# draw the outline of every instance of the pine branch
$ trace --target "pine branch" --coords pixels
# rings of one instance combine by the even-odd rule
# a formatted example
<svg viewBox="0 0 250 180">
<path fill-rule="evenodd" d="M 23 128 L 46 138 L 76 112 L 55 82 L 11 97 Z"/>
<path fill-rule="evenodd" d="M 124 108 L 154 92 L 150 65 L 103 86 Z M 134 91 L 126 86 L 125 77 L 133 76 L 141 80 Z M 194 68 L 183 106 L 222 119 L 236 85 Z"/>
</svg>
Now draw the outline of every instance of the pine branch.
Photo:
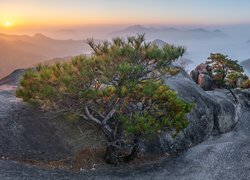
<svg viewBox="0 0 250 180">
<path fill-rule="evenodd" d="M 88 119 L 100 125 L 101 125 L 101 121 L 93 116 L 91 114 L 89 111 L 88 107 L 86 106 L 88 105 L 85 105 L 84 110 Z"/>
</svg>

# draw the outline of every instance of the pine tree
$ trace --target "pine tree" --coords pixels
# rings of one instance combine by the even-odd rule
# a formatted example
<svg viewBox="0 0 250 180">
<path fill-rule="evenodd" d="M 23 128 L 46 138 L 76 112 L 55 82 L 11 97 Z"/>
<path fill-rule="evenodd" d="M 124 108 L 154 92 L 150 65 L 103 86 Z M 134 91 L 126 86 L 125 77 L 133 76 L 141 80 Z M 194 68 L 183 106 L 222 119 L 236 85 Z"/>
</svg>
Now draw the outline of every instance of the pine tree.
<svg viewBox="0 0 250 180">
<path fill-rule="evenodd" d="M 16 92 L 17 96 L 23 98 L 24 101 L 38 105 L 45 110 L 62 112 L 64 117 L 73 121 L 87 121 L 98 125 L 108 140 L 105 160 L 109 163 L 114 164 L 121 162 L 127 162 L 135 159 L 140 151 L 140 143 L 142 138 L 161 133 L 163 131 L 172 130 L 176 133 L 187 127 L 188 123 L 185 114 L 190 112 L 192 105 L 183 101 L 178 97 L 177 93 L 173 91 L 163 82 L 163 78 L 171 74 L 176 74 L 178 69 L 168 67 L 172 62 L 182 56 L 186 49 L 180 46 L 166 45 L 162 48 L 146 42 L 143 34 L 136 37 L 129 37 L 126 41 L 122 38 L 116 38 L 111 42 L 105 41 L 100 44 L 96 44 L 91 38 L 88 42 L 94 53 L 92 57 L 80 56 L 75 57 L 71 63 L 60 63 L 50 66 L 39 65 L 35 70 L 28 70 L 21 81 L 20 86 Z"/>
<path fill-rule="evenodd" d="M 210 67 L 211 65 L 212 73 L 212 77 L 215 83 L 219 88 L 224 87 L 228 82 L 230 85 L 230 80 L 235 81 L 236 75 L 239 76 L 237 75 L 241 76 L 243 72 L 244 72 L 242 67 L 239 65 L 237 60 L 235 60 L 229 59 L 227 55 L 225 55 L 218 53 L 214 53 L 216 54 L 211 53 L 206 62 Z"/>
</svg>

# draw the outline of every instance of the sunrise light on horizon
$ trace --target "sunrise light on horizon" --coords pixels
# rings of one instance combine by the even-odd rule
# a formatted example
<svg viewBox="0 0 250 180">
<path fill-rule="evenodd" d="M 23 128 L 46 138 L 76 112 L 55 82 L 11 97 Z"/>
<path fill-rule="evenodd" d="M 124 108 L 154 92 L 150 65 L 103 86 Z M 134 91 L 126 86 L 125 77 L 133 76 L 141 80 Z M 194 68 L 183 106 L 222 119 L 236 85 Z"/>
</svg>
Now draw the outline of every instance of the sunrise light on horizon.
<svg viewBox="0 0 250 180">
<path fill-rule="evenodd" d="M 0 0 L 0 24 L 5 27 L 16 26 L 29 26 L 44 25 L 48 26 L 67 25 L 112 24 L 195 24 L 207 25 L 214 24 L 249 24 L 250 10 L 249 12 L 250 0 L 219 0 L 187 0 L 189 1 L 177 0 L 173 1 L 167 0 L 105 0 L 74 0 L 70 1 L 66 0 L 45 0 L 41 1 L 35 0 Z"/>
</svg>

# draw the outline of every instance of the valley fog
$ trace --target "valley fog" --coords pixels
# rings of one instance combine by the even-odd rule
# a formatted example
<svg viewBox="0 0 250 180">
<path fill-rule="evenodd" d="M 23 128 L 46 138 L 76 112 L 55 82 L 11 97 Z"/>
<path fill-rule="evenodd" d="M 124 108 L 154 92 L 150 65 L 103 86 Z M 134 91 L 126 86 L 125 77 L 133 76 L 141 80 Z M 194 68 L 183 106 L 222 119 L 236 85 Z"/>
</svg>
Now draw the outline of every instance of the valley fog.
<svg viewBox="0 0 250 180">
<path fill-rule="evenodd" d="M 90 49 L 87 45 L 85 40 L 88 38 L 93 38 L 99 41 L 106 39 L 110 40 L 114 37 L 120 36 L 125 37 L 138 34 L 145 33 L 147 41 L 152 41 L 157 40 L 172 44 L 185 46 L 187 50 L 182 61 L 184 62 L 186 71 L 190 71 L 196 67 L 200 62 L 205 62 L 210 53 L 222 53 L 228 55 L 229 58 L 242 62 L 250 58 L 250 25 L 218 26 L 145 26 L 137 25 L 129 26 L 113 25 L 115 26 L 63 27 L 49 27 L 17 28 L 14 30 L 0 30 L 3 35 L 27 35 L 34 39 L 29 42 L 29 46 L 26 46 L 26 40 L 7 36 L 1 36 L 0 39 L 1 52 L 0 59 L 0 78 L 1 78 L 17 68 L 24 68 L 29 67 L 41 62 L 48 61 L 54 58 L 61 58 L 74 56 L 76 55 L 90 53 Z M 250 73 L 249 69 L 245 69 L 248 76 Z M 13 43 L 6 47 L 6 42 Z M 39 32 L 42 37 L 37 37 L 37 33 Z M 22 48 L 18 47 L 18 43 L 21 43 Z M 38 47 L 40 48 L 35 48 L 34 44 Z"/>
<path fill-rule="evenodd" d="M 50 29 L 44 30 L 44 33 L 49 36 L 58 39 L 65 39 L 84 40 L 88 38 L 105 39 L 109 39 L 110 41 L 113 37 L 120 36 L 135 35 L 138 33 L 145 33 L 148 41 L 152 41 L 156 39 L 160 39 L 168 43 L 185 46 L 187 49 L 187 53 L 186 57 L 194 61 L 194 63 L 198 63 L 202 61 L 208 57 L 210 53 L 214 52 L 218 52 L 227 54 L 230 58 L 242 61 L 250 58 L 250 25 L 242 25 L 220 26 L 153 26 L 155 25 L 141 26 L 137 25 L 133 26 L 121 26 L 115 25 L 113 26 L 101 26 L 79 27 L 72 28 L 68 27 L 61 27 L 61 29 L 54 28 L 53 30 Z M 210 31 L 210 32 L 218 30 L 222 32 L 220 35 L 213 36 L 209 33 L 200 32 L 198 30 Z M 199 32 L 195 32 L 192 34 L 188 34 L 182 33 L 190 30 L 196 30 Z M 128 29 L 135 26 L 135 29 L 131 31 L 126 33 L 126 30 L 130 30 Z M 158 30 L 163 30 L 160 32 L 153 32 Z M 33 32 L 34 34 L 37 30 Z"/>
</svg>

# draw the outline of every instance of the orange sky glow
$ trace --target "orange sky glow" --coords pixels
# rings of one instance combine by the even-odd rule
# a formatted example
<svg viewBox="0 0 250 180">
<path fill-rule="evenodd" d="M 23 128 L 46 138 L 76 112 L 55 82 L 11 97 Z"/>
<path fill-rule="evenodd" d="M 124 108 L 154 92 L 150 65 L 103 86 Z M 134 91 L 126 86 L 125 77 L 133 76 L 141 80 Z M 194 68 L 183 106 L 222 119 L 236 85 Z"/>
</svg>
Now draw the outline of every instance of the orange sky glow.
<svg viewBox="0 0 250 180">
<path fill-rule="evenodd" d="M 240 2 L 232 0 L 209 0 L 191 0 L 187 1 L 179 0 L 174 1 L 164 0 L 99 0 L 74 0 L 70 1 L 66 0 L 45 0 L 41 1 L 37 0 L 0 0 L 0 26 L 3 28 L 13 28 L 19 26 L 47 26 L 70 25 L 109 24 L 207 24 L 205 25 L 215 24 L 250 23 L 248 18 L 250 15 L 248 8 L 250 5 L 250 1 L 246 0 L 240 0 Z"/>
</svg>

